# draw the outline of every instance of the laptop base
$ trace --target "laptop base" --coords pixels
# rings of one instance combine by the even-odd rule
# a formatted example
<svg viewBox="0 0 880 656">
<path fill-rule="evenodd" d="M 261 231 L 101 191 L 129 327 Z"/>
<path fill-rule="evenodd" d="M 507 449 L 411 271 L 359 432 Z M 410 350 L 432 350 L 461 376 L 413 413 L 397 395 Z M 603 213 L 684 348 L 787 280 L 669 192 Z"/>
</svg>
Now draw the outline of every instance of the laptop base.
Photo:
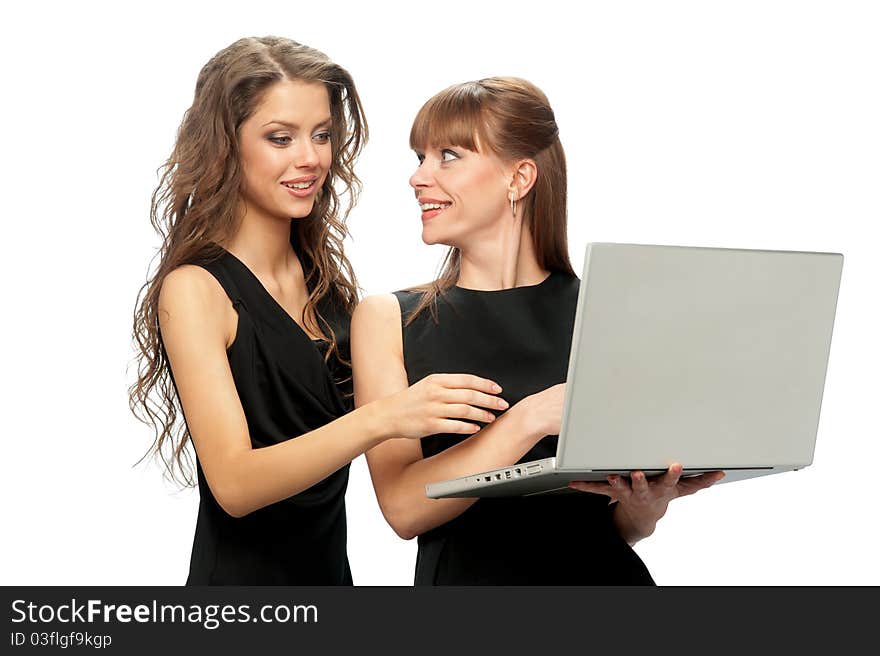
<svg viewBox="0 0 880 656">
<path fill-rule="evenodd" d="M 642 471 L 650 478 L 665 474 L 667 470 L 633 468 L 629 469 L 571 471 L 559 471 L 555 469 L 555 458 L 531 462 L 451 480 L 426 485 L 426 493 L 429 498 L 469 498 L 527 496 L 571 492 L 578 492 L 568 487 L 571 481 L 590 481 L 605 482 L 609 475 L 616 474 L 627 477 L 634 471 Z M 725 475 L 721 483 L 731 482 L 790 471 L 797 471 L 801 465 L 775 467 L 751 467 L 721 468 Z M 683 477 L 697 475 L 719 470 L 711 468 L 695 468 L 685 467 Z"/>
</svg>

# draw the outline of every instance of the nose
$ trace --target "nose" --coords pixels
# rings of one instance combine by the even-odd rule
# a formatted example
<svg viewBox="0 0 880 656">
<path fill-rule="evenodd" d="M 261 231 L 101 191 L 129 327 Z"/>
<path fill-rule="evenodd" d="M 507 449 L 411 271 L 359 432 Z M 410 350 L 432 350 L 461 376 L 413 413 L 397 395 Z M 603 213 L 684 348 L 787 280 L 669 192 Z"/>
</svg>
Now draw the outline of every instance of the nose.
<svg viewBox="0 0 880 656">
<path fill-rule="evenodd" d="M 302 139 L 295 150 L 294 163 L 297 168 L 315 168 L 319 163 L 319 156 L 314 144 L 311 139 Z"/>
<path fill-rule="evenodd" d="M 432 184 L 433 180 L 427 161 L 423 161 L 409 179 L 409 184 L 417 191 L 421 188 L 427 187 Z"/>
</svg>

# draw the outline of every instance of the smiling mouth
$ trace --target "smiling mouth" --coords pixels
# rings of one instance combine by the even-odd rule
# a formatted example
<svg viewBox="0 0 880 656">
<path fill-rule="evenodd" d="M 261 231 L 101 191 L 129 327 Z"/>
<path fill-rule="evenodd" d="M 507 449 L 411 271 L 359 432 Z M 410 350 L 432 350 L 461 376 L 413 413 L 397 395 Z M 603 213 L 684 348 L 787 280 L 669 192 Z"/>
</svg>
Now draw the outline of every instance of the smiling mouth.
<svg viewBox="0 0 880 656">
<path fill-rule="evenodd" d="M 289 195 L 296 198 L 301 199 L 313 198 L 317 192 L 319 178 L 310 180 L 294 181 L 286 181 L 281 183 L 285 188 Z"/>
<path fill-rule="evenodd" d="M 451 206 L 452 202 L 418 202 L 421 210 L 421 217 L 423 222 L 432 219 L 444 211 Z"/>
<path fill-rule="evenodd" d="M 418 203 L 423 213 L 432 210 L 442 210 L 448 208 L 452 203 L 433 203 L 429 202 L 427 203 Z"/>
<path fill-rule="evenodd" d="M 451 206 L 452 202 L 445 202 L 441 203 L 433 202 L 420 202 L 419 205 L 422 211 L 421 216 L 423 223 L 437 216 Z"/>
<path fill-rule="evenodd" d="M 291 183 L 285 182 L 280 183 L 286 187 L 291 189 L 302 190 L 307 189 L 313 186 L 316 180 L 311 180 L 311 181 Z"/>
</svg>

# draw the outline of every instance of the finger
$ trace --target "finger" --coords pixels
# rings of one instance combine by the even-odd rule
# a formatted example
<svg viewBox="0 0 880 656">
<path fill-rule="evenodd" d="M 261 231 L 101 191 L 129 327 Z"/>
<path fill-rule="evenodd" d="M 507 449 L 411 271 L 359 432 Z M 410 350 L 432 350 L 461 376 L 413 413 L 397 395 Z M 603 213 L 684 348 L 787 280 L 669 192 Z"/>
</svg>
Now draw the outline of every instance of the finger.
<svg viewBox="0 0 880 656">
<path fill-rule="evenodd" d="M 570 487 L 579 491 L 605 495 L 612 498 L 612 500 L 616 500 L 616 491 L 609 484 L 597 482 L 573 481 L 569 485 Z"/>
<path fill-rule="evenodd" d="M 692 495 L 710 486 L 705 485 L 690 485 L 683 487 L 681 483 L 677 489 L 677 497 L 681 497 L 688 496 Z"/>
<path fill-rule="evenodd" d="M 496 394 L 502 391 L 501 386 L 491 380 L 468 374 L 438 374 L 436 377 L 441 385 L 451 388 L 459 388 L 472 389 L 490 394 Z"/>
<path fill-rule="evenodd" d="M 633 493 L 641 495 L 646 495 L 650 489 L 645 474 L 640 471 L 635 471 L 630 474 L 631 485 Z"/>
<path fill-rule="evenodd" d="M 679 496 L 684 496 L 689 495 L 711 486 L 723 478 L 723 472 L 712 472 L 714 473 L 705 474 L 684 479 L 678 484 Z"/>
<path fill-rule="evenodd" d="M 442 411 L 444 416 L 451 419 L 464 419 L 478 421 L 484 423 L 490 423 L 496 420 L 495 415 L 490 412 L 469 405 L 461 404 L 445 404 Z"/>
<path fill-rule="evenodd" d="M 467 422 L 450 419 L 438 420 L 434 434 L 473 434 L 477 432 L 482 428 L 479 425 Z"/>
<path fill-rule="evenodd" d="M 631 486 L 625 478 L 619 475 L 609 475 L 608 480 L 610 487 L 615 493 L 615 498 L 619 500 L 626 500 L 632 495 L 633 491 Z"/>
<path fill-rule="evenodd" d="M 695 476 L 685 478 L 683 481 L 702 484 L 704 483 L 710 485 L 719 481 L 725 476 L 724 472 L 718 471 L 713 472 L 709 472 Z"/>
<path fill-rule="evenodd" d="M 670 466 L 666 473 L 660 479 L 659 483 L 665 487 L 672 488 L 676 486 L 680 480 L 683 469 L 682 464 L 673 462 Z"/>
<path fill-rule="evenodd" d="M 473 390 L 453 388 L 455 389 L 445 389 L 442 394 L 441 399 L 447 403 L 456 403 L 501 410 L 506 410 L 509 405 L 504 399 L 494 396 Z"/>
</svg>

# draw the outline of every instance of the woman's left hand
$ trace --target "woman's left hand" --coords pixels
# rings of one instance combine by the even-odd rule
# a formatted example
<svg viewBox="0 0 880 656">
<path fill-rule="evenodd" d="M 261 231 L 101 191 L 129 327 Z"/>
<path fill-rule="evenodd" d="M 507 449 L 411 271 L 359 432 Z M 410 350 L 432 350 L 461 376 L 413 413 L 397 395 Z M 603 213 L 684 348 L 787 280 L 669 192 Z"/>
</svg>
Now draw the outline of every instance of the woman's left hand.
<svg viewBox="0 0 880 656">
<path fill-rule="evenodd" d="M 652 532 L 656 523 L 666 512 L 669 502 L 676 498 L 689 495 L 709 487 L 723 478 L 725 473 L 717 471 L 681 479 L 682 467 L 681 463 L 673 463 L 665 474 L 649 480 L 642 471 L 634 471 L 630 477 L 630 481 L 619 475 L 608 476 L 608 483 L 575 481 L 570 483 L 570 487 L 582 491 L 606 495 L 619 504 L 618 510 L 624 514 L 626 522 L 639 534 L 648 535 Z"/>
</svg>

